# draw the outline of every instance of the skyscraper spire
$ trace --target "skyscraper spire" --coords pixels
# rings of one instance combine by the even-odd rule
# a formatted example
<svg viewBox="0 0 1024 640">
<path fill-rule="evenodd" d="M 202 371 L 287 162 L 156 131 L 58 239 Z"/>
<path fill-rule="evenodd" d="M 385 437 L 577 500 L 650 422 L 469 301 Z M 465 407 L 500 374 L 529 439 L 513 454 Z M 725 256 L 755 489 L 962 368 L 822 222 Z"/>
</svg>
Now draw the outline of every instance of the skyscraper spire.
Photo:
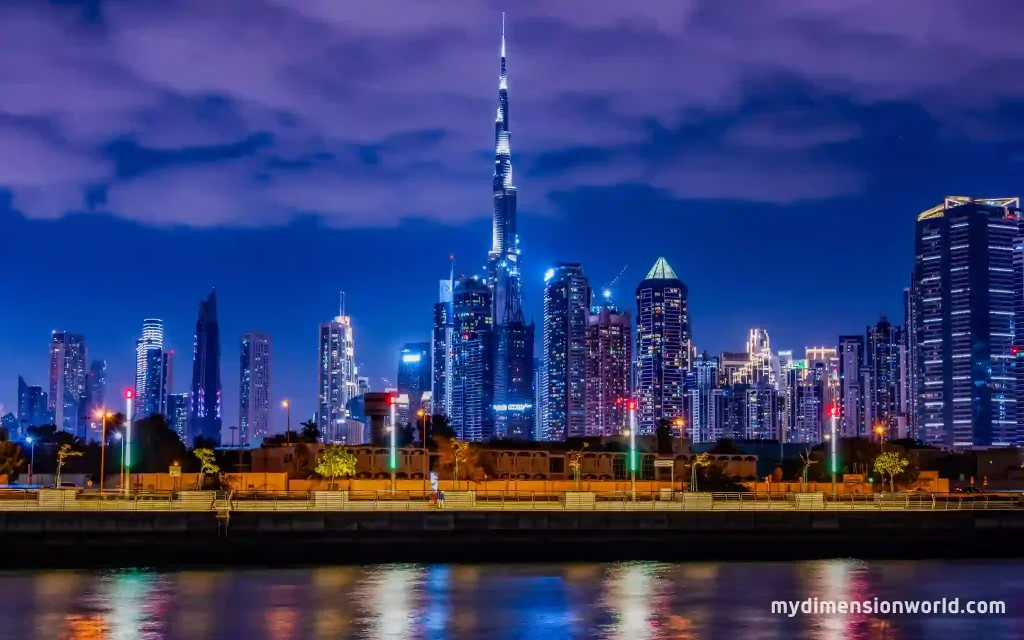
<svg viewBox="0 0 1024 640">
<path fill-rule="evenodd" d="M 505 18 L 503 13 L 502 24 L 502 39 L 499 81 L 499 101 L 495 123 L 495 166 L 492 184 L 494 208 L 492 227 L 492 245 L 488 262 L 488 284 L 493 291 L 494 321 L 496 326 L 502 324 L 507 306 L 506 301 L 510 296 L 514 298 L 516 307 L 521 306 L 518 257 L 518 241 L 516 227 L 516 189 L 513 184 L 511 159 L 509 110 L 505 34 Z"/>
</svg>

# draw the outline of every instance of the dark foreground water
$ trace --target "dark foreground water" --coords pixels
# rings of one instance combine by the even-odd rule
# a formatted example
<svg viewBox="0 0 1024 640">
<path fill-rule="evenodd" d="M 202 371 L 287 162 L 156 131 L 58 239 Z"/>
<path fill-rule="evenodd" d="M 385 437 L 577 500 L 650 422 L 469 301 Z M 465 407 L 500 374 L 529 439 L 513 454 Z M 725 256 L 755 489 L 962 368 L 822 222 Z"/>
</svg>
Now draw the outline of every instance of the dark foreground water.
<svg viewBox="0 0 1024 640">
<path fill-rule="evenodd" d="M 274 570 L 39 572 L 0 573 L 0 638 L 35 639 L 223 638 L 227 639 L 414 638 L 627 638 L 727 638 L 731 640 L 809 638 L 972 638 L 992 640 L 1024 637 L 1024 562 L 871 562 L 832 560 L 788 563 L 645 563 L 538 565 L 394 565 Z M 1005 600 L 1007 614 L 994 616 L 912 615 L 799 615 L 793 618 L 772 613 L 771 601 L 816 598 L 823 600 L 920 599 Z"/>
</svg>

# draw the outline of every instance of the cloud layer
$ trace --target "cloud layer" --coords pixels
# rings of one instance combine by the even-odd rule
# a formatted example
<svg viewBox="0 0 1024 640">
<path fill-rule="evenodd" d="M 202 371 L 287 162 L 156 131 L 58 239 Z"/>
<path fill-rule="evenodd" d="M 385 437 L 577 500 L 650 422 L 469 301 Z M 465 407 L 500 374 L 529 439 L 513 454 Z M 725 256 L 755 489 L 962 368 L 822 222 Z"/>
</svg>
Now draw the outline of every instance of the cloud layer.
<svg viewBox="0 0 1024 640">
<path fill-rule="evenodd" d="M 330 0 L 222 0 L 214 3 L 165 0 L 159 3 L 107 2 L 91 17 L 74 7 L 4 3 L 0 17 L 0 187 L 11 191 L 15 208 L 30 218 L 49 218 L 88 208 L 86 194 L 98 188 L 106 193 L 100 209 L 151 225 L 244 226 L 284 223 L 294 215 L 315 214 L 335 226 L 390 226 L 415 217 L 451 223 L 488 215 L 491 136 L 496 100 L 500 5 L 470 1 L 385 0 L 344 4 Z M 934 3 L 927 0 L 751 3 L 744 0 L 557 1 L 525 0 L 507 6 L 513 157 L 524 210 L 546 211 L 555 192 L 591 186 L 645 183 L 677 197 L 789 202 L 855 193 L 865 180 L 860 169 L 830 162 L 825 153 L 862 135 L 858 125 L 811 105 L 749 110 L 749 102 L 787 81 L 859 106 L 893 101 L 919 103 L 940 122 L 981 122 L 1004 101 L 1021 99 L 1024 52 L 1016 32 L 1024 10 L 1015 0 Z M 557 164 L 550 159 L 572 150 L 587 150 Z M 705 135 L 677 135 L 716 122 Z M 131 161 L 118 154 L 131 148 Z"/>
</svg>

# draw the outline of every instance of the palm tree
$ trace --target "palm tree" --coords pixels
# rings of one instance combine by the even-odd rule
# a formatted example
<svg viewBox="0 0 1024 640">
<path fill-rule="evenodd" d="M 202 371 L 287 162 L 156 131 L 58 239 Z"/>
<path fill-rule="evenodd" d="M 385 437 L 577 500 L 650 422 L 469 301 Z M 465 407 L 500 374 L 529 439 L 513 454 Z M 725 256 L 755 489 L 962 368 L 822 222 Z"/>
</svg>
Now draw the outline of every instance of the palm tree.
<svg viewBox="0 0 1024 640">
<path fill-rule="evenodd" d="M 0 441 L 0 475 L 6 475 L 8 478 L 8 482 L 13 482 L 16 478 L 20 467 L 26 463 L 20 445 L 9 441 Z"/>
<path fill-rule="evenodd" d="M 311 418 L 301 423 L 302 430 L 301 431 L 301 437 L 303 441 L 310 443 L 315 443 L 319 441 L 321 434 L 316 422 Z"/>
</svg>

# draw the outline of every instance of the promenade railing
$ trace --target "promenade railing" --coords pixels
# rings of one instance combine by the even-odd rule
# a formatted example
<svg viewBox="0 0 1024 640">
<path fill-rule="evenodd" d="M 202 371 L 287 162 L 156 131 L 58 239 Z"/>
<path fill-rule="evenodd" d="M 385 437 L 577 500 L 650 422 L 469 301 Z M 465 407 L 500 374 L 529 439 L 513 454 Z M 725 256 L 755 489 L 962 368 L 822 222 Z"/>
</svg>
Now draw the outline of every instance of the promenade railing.
<svg viewBox="0 0 1024 640">
<path fill-rule="evenodd" d="M 451 491 L 439 493 L 428 491 L 126 491 L 10 489 L 0 489 L 0 511 L 326 511 L 413 511 L 438 510 L 516 511 L 958 511 L 1023 509 L 1024 497 L 1016 494 L 984 493 L 973 494 L 893 493 L 859 494 L 738 492 L 683 492 L 673 491 L 639 492 Z"/>
</svg>

